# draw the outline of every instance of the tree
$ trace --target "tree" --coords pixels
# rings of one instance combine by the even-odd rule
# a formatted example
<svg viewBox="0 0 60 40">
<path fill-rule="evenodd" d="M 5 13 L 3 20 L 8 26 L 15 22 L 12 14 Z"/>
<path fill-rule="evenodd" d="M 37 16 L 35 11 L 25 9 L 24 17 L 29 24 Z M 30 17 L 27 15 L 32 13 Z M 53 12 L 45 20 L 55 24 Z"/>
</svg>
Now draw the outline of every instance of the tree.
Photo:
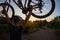
<svg viewBox="0 0 60 40">
<path fill-rule="evenodd" d="M 58 16 L 53 19 L 55 20 L 53 21 L 60 22 L 60 16 Z"/>
<path fill-rule="evenodd" d="M 48 23 L 50 24 L 48 25 L 50 29 L 51 28 L 59 30 L 60 28 L 60 16 L 58 16 L 54 18 L 55 19 Z"/>
</svg>

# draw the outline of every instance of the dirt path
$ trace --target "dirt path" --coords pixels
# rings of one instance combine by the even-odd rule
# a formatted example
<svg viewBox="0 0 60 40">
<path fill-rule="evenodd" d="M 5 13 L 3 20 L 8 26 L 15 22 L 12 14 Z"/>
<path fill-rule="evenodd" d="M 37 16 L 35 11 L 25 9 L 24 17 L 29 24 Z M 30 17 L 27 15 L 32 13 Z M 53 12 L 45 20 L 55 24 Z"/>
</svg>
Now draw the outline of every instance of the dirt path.
<svg viewBox="0 0 60 40">
<path fill-rule="evenodd" d="M 46 29 L 41 29 L 37 32 L 31 34 L 25 35 L 22 36 L 22 39 L 25 40 L 60 40 L 60 37 L 56 31 L 48 28 Z"/>
<path fill-rule="evenodd" d="M 54 30 L 48 28 L 46 29 L 41 29 L 38 31 L 34 33 L 24 35 L 23 33 L 22 37 L 22 40 L 60 40 L 60 32 L 58 32 Z M 9 37 L 7 33 L 4 34 L 3 32 L 2 34 L 0 29 L 0 40 L 9 40 Z"/>
</svg>

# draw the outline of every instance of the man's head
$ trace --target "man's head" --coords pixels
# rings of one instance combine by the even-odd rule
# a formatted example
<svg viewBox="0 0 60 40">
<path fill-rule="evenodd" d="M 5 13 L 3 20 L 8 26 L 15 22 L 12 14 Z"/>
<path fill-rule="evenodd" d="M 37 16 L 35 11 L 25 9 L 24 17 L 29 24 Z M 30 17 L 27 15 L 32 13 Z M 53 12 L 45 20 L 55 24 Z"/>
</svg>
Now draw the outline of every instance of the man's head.
<svg viewBox="0 0 60 40">
<path fill-rule="evenodd" d="M 20 23 L 18 22 L 22 20 L 22 18 L 18 16 L 14 16 L 13 19 L 14 23 Z"/>
</svg>

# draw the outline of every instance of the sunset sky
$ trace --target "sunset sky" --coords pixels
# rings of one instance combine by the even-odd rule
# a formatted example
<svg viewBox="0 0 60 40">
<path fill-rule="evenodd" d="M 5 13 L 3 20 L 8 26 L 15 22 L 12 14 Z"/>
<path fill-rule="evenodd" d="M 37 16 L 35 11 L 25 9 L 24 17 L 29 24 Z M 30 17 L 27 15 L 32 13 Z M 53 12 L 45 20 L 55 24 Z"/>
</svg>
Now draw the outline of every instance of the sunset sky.
<svg viewBox="0 0 60 40">
<path fill-rule="evenodd" d="M 52 21 L 50 20 L 57 16 L 60 16 L 60 0 L 55 0 L 56 6 L 54 12 L 53 11 L 52 15 L 49 16 L 49 17 L 41 19 L 42 20 L 46 19 L 48 21 Z M 20 16 L 24 19 L 25 19 L 25 15 L 23 14 L 22 13 L 21 9 L 18 8 L 15 4 L 15 2 L 14 4 L 12 0 L 11 4 L 14 8 L 15 10 L 15 14 Z M 29 20 L 33 21 L 37 20 L 41 20 L 38 18 L 34 18 L 36 17 L 31 16 Z M 4 1 L 5 0 L 0 0 L 0 3 Z M 47 10 L 46 9 L 46 11 L 47 11 Z"/>
</svg>

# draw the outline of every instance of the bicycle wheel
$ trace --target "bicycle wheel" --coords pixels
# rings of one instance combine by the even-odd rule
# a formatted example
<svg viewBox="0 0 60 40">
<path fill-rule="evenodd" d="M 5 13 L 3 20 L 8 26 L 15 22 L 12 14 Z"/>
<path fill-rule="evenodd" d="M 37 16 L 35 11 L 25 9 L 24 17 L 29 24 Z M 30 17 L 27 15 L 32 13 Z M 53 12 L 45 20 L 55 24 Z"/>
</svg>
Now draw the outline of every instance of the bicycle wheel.
<svg viewBox="0 0 60 40">
<path fill-rule="evenodd" d="M 38 4 L 37 6 L 38 1 L 34 0 L 31 0 L 33 1 L 29 4 L 33 6 L 34 9 L 35 7 L 35 11 L 33 8 L 32 15 L 33 16 L 37 18 L 44 18 L 50 16 L 53 12 L 55 8 L 55 1 L 53 0 L 41 0 L 43 1 L 42 4 L 43 5 L 41 10 L 39 10 Z M 42 10 L 42 14 L 41 12 Z M 35 5 L 35 6 L 34 7 L 34 5 Z M 41 6 L 40 5 L 40 7 L 41 7 Z"/>
<path fill-rule="evenodd" d="M 3 5 L 7 6 L 5 8 L 10 19 L 11 18 L 13 17 L 15 13 L 14 9 L 10 4 L 6 3 L 1 3 L 0 6 L 0 12 L 3 10 L 2 4 Z M 0 13 L 0 17 L 1 16 L 5 17 L 5 15 L 1 13 Z"/>
</svg>

